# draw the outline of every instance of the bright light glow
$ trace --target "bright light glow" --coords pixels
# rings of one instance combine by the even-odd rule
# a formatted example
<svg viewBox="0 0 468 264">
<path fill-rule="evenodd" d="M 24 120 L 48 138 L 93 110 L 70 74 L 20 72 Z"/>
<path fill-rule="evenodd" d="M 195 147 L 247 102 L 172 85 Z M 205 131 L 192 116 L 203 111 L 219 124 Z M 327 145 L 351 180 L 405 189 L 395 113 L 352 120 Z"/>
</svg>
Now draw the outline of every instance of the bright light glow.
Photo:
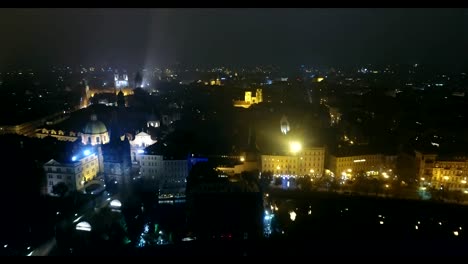
<svg viewBox="0 0 468 264">
<path fill-rule="evenodd" d="M 422 179 L 420 180 L 425 181 L 425 178 L 423 177 L 420 178 Z"/>
<path fill-rule="evenodd" d="M 195 236 L 194 238 L 190 237 L 186 237 L 181 240 L 184 242 L 196 240 Z"/>
<path fill-rule="evenodd" d="M 278 170 L 280 170 L 281 167 L 279 165 L 275 168 Z"/>
<path fill-rule="evenodd" d="M 110 206 L 113 207 L 115 207 L 120 208 L 122 204 L 121 203 L 120 201 L 115 199 L 114 201 L 113 199 L 110 203 Z"/>
<path fill-rule="evenodd" d="M 360 162 L 364 162 L 367 160 L 363 159 L 358 159 L 360 160 L 354 160 L 353 162 L 357 163 Z"/>
<path fill-rule="evenodd" d="M 458 237 L 459 233 L 458 231 L 454 231 L 453 233 L 456 237 L 457 235 Z"/>
<path fill-rule="evenodd" d="M 384 186 L 387 188 L 389 188 L 389 185 L 387 184 Z"/>
<path fill-rule="evenodd" d="M 444 180 L 449 180 L 449 177 L 448 176 L 444 176 Z"/>
<path fill-rule="evenodd" d="M 76 155 L 75 157 L 74 155 L 72 158 L 72 161 L 76 161 L 77 159 Z"/>
<path fill-rule="evenodd" d="M 416 224 L 415 229 L 418 230 L 418 226 Z"/>
<path fill-rule="evenodd" d="M 293 153 L 297 153 L 301 151 L 302 150 L 302 146 L 301 143 L 297 142 L 290 142 L 290 151 Z"/>
<path fill-rule="evenodd" d="M 291 221 L 295 221 L 297 214 L 293 211 L 289 212 L 289 213 Z"/>
<path fill-rule="evenodd" d="M 31 252 L 26 255 L 29 256 L 33 256 L 31 255 L 35 252 L 33 251 L 31 251 Z"/>
<path fill-rule="evenodd" d="M 91 225 L 87 222 L 84 221 L 79 223 L 76 226 L 76 230 L 87 231 L 87 232 L 91 231 Z"/>
<path fill-rule="evenodd" d="M 310 169 L 310 173 L 314 173 L 314 170 L 312 169 Z"/>
<path fill-rule="evenodd" d="M 144 153 L 144 150 L 140 149 L 136 151 L 138 152 L 136 153 L 140 154 Z"/>
<path fill-rule="evenodd" d="M 466 184 L 468 182 L 466 180 L 462 180 L 461 182 L 462 184 Z"/>
<path fill-rule="evenodd" d="M 318 77 L 317 80 L 317 82 L 321 82 L 325 79 L 322 77 Z"/>
<path fill-rule="evenodd" d="M 347 169 L 347 172 L 351 173 L 352 171 L 352 169 Z"/>
<path fill-rule="evenodd" d="M 462 230 L 462 227 L 459 227 L 459 230 Z"/>
<path fill-rule="evenodd" d="M 382 225 L 385 223 L 382 221 L 378 222 Z"/>
<path fill-rule="evenodd" d="M 308 212 L 308 215 L 311 215 L 312 211 L 310 209 Z"/>
<path fill-rule="evenodd" d="M 79 221 L 83 216 L 81 216 L 79 217 L 72 222 L 75 223 Z"/>
<path fill-rule="evenodd" d="M 83 152 L 85 156 L 90 155 L 91 154 L 90 150 L 86 150 Z"/>
<path fill-rule="evenodd" d="M 442 222 L 439 222 L 439 225 L 442 225 Z"/>
<path fill-rule="evenodd" d="M 244 157 L 240 157 L 240 161 L 243 162 L 245 161 L 245 158 Z"/>
<path fill-rule="evenodd" d="M 8 244 L 6 244 L 5 243 L 4 248 L 7 248 L 8 246 Z"/>
</svg>

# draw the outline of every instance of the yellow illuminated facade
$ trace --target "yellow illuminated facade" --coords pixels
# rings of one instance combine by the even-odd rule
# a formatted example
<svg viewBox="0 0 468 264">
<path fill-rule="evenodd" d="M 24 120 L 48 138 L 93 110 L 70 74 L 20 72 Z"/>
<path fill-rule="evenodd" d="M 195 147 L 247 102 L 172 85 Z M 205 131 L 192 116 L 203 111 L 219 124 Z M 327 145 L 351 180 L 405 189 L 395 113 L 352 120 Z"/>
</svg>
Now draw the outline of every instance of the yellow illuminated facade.
<svg viewBox="0 0 468 264">
<path fill-rule="evenodd" d="M 234 106 L 237 107 L 249 108 L 252 104 L 257 104 L 263 102 L 263 94 L 262 89 L 256 89 L 255 97 L 252 96 L 252 92 L 250 91 L 246 91 L 244 96 L 244 100 L 242 101 L 234 101 Z"/>
<path fill-rule="evenodd" d="M 366 172 L 369 176 L 376 175 L 383 170 L 389 169 L 393 170 L 394 166 L 391 161 L 387 164 L 386 160 L 386 156 L 382 154 L 371 154 L 367 155 L 345 156 L 341 156 L 329 155 L 329 169 L 336 175 L 341 175 L 346 174 L 348 178 L 353 178 L 351 177 L 357 173 L 362 172 Z"/>
<path fill-rule="evenodd" d="M 99 174 L 99 165 L 98 156 L 92 152 L 90 155 L 79 157 L 70 160 L 70 162 L 59 162 L 53 159 L 43 165 L 45 171 L 47 183 L 47 194 L 52 195 L 53 186 L 61 182 L 65 183 L 69 191 L 74 191 L 82 189 L 85 183 L 94 179 Z"/>
<path fill-rule="evenodd" d="M 430 181 L 430 185 L 436 188 L 444 188 L 451 191 L 463 191 L 468 190 L 467 182 L 468 178 L 468 163 L 465 159 L 460 161 L 436 161 L 432 170 L 432 177 L 428 178 L 428 179 L 423 177 L 419 180 L 423 181 Z"/>
<path fill-rule="evenodd" d="M 295 177 L 296 176 L 311 175 L 316 176 L 320 176 L 324 173 L 325 150 L 322 146 L 317 148 L 312 148 L 302 149 L 296 153 L 292 155 L 261 155 L 261 171 L 271 171 L 275 176 L 287 175 Z"/>
</svg>

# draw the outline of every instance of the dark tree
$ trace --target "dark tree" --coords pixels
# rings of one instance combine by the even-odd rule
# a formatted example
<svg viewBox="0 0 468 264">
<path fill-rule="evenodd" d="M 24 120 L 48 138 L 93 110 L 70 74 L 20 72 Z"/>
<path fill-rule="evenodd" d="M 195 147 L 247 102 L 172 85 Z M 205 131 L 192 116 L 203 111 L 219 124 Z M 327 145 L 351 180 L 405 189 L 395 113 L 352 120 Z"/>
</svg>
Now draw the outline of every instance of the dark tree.
<svg viewBox="0 0 468 264">
<path fill-rule="evenodd" d="M 61 197 L 65 196 L 65 195 L 68 191 L 68 186 L 63 182 L 59 182 L 59 183 L 53 186 L 52 189 L 52 193 Z"/>
</svg>

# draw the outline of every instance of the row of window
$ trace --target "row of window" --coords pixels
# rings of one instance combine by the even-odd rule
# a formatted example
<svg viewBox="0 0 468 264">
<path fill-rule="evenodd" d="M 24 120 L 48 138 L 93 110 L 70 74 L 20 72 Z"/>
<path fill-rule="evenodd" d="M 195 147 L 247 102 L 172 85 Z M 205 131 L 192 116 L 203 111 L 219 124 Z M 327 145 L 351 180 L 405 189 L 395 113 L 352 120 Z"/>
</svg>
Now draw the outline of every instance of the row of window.
<svg viewBox="0 0 468 264">
<path fill-rule="evenodd" d="M 55 175 L 51 174 L 49 174 L 48 177 L 50 179 L 54 179 Z M 64 177 L 61 175 L 56 175 L 56 178 L 60 180 Z M 71 180 L 71 176 L 68 175 L 67 174 L 66 179 L 70 181 Z"/>
</svg>

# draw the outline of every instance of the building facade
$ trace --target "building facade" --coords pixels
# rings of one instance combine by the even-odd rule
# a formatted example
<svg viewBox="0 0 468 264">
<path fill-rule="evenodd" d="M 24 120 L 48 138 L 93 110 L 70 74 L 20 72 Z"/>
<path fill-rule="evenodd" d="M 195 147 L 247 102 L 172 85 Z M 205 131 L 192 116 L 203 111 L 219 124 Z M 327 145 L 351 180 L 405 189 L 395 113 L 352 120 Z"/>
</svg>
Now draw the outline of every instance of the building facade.
<svg viewBox="0 0 468 264">
<path fill-rule="evenodd" d="M 329 157 L 329 163 L 328 167 L 331 172 L 335 175 L 345 175 L 349 178 L 351 178 L 358 173 L 365 173 L 369 176 L 373 175 L 377 175 L 381 173 L 394 170 L 395 165 L 390 163 L 396 159 L 390 158 L 387 159 L 385 155 L 381 154 L 350 155 L 343 156 L 341 155 L 335 155 L 331 154 Z"/>
<path fill-rule="evenodd" d="M 432 170 L 432 175 L 429 179 L 423 178 L 419 179 L 423 182 L 430 181 L 430 185 L 435 188 L 448 190 L 453 191 L 467 191 L 468 189 L 467 183 L 468 173 L 468 161 L 464 159 L 458 160 L 455 159 L 451 160 L 440 160 L 436 161 Z"/>
<path fill-rule="evenodd" d="M 244 95 L 244 100 L 242 101 L 243 100 L 234 101 L 234 106 L 237 107 L 249 108 L 251 105 L 256 104 L 263 102 L 263 93 L 262 89 L 256 89 L 255 96 L 252 96 L 252 92 L 250 91 L 246 91 Z"/>
<path fill-rule="evenodd" d="M 323 175 L 324 171 L 325 155 L 325 148 L 321 147 L 314 148 L 305 149 L 293 155 L 261 155 L 261 172 L 271 171 L 276 176 L 281 176 L 285 175 L 294 177 L 299 176 L 308 175 L 319 176 Z"/>
<path fill-rule="evenodd" d="M 86 151 L 83 155 L 77 156 L 73 156 L 70 161 L 60 162 L 53 159 L 44 164 L 44 168 L 47 182 L 47 194 L 51 195 L 55 195 L 53 192 L 53 187 L 62 182 L 66 185 L 69 191 L 75 191 L 80 190 L 84 187 L 85 183 L 94 179 L 99 174 L 99 168 L 98 155 L 94 153 L 89 153 Z"/>
</svg>

